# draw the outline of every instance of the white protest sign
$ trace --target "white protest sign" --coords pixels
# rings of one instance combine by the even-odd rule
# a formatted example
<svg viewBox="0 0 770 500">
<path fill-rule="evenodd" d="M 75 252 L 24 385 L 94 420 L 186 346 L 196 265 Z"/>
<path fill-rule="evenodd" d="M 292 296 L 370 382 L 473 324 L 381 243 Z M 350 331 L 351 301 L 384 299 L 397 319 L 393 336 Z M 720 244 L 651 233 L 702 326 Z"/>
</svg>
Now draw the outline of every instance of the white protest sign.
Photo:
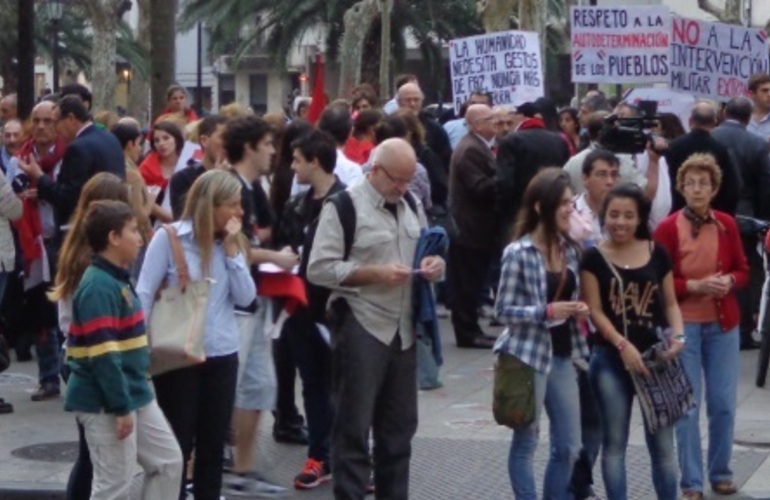
<svg viewBox="0 0 770 500">
<path fill-rule="evenodd" d="M 764 30 L 733 25 L 675 17 L 673 21 L 670 61 L 671 65 L 670 82 L 671 89 L 724 101 L 733 97 L 746 95 L 748 91 L 747 86 L 749 77 L 756 73 L 768 73 L 768 37 Z"/>
<path fill-rule="evenodd" d="M 533 32 L 508 31 L 485 34 L 451 41 L 449 45 L 451 74 L 454 106 L 456 113 L 473 91 L 491 93 L 494 105 L 510 104 L 515 105 L 534 100 L 544 95 L 542 61 L 538 34 Z"/>
<path fill-rule="evenodd" d="M 590 7 L 572 6 L 571 14 L 572 82 L 579 83 L 659 83 L 668 82 L 669 66 L 669 45 L 671 25 L 671 16 L 668 9 L 662 6 Z"/>
</svg>

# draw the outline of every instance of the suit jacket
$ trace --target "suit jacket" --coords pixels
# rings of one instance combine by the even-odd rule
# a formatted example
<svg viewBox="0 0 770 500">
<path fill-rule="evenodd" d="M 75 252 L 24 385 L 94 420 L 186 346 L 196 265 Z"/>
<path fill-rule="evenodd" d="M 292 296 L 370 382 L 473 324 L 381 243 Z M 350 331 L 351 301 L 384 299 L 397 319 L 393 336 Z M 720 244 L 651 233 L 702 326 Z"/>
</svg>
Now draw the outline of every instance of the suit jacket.
<svg viewBox="0 0 770 500">
<path fill-rule="evenodd" d="M 517 216 L 526 188 L 533 177 L 542 169 L 548 167 L 564 167 L 570 156 L 567 144 L 563 137 L 558 133 L 543 129 L 533 128 L 508 134 L 501 142 L 497 157 L 498 193 L 498 205 L 504 230 L 508 231 Z"/>
<path fill-rule="evenodd" d="M 743 125 L 735 121 L 727 121 L 712 131 L 712 137 L 726 148 L 736 169 L 741 181 L 740 199 L 738 203 L 737 213 L 770 221 L 770 143 L 747 131 Z"/>
<path fill-rule="evenodd" d="M 83 186 L 95 174 L 101 172 L 113 173 L 122 179 L 126 177 L 124 154 L 119 142 L 113 134 L 96 128 L 93 124 L 89 124 L 68 146 L 63 157 L 60 171 L 56 181 L 45 175 L 38 180 L 38 197 L 54 205 L 57 223 L 60 227 L 67 224 L 77 204 Z"/>
<path fill-rule="evenodd" d="M 491 250 L 495 247 L 499 237 L 499 221 L 495 214 L 497 189 L 495 159 L 489 147 L 480 137 L 473 133 L 468 133 L 459 142 L 451 158 L 450 171 L 450 182 L 451 212 L 459 234 L 453 239 L 453 243 L 473 248 Z"/>
<path fill-rule="evenodd" d="M 722 172 L 722 183 L 719 191 L 712 201 L 712 207 L 717 210 L 728 213 L 734 217 L 740 196 L 740 180 L 736 168 L 734 167 L 727 149 L 711 135 L 708 131 L 700 129 L 694 129 L 687 134 L 678 138 L 671 143 L 665 155 L 669 168 L 669 173 L 671 181 L 672 199 L 671 213 L 681 209 L 685 206 L 685 201 L 682 195 L 676 190 L 676 176 L 680 166 L 694 153 L 708 153 L 714 156 Z"/>
</svg>

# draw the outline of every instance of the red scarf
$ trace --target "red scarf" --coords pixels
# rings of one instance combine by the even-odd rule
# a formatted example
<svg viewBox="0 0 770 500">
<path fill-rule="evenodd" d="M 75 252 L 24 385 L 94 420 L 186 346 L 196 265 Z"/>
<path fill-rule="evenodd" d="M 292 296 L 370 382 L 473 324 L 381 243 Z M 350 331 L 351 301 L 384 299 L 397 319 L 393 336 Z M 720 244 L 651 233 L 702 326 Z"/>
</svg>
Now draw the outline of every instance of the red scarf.
<svg viewBox="0 0 770 500">
<path fill-rule="evenodd" d="M 31 264 L 42 257 L 43 253 L 40 236 L 42 235 L 42 224 L 40 218 L 37 201 L 23 198 L 23 213 L 21 218 L 13 223 L 18 233 L 20 245 L 25 265 L 25 270 L 29 271 Z M 57 165 L 61 160 L 67 147 L 63 140 L 58 139 L 55 143 L 51 153 L 36 151 L 34 140 L 29 140 L 22 145 L 16 155 L 20 159 L 26 161 L 31 157 L 37 156 L 37 161 L 44 173 L 50 176 Z M 37 188 L 37 181 L 30 182 L 30 188 Z"/>
<path fill-rule="evenodd" d="M 161 167 L 159 154 L 152 150 L 140 165 L 139 170 L 147 186 L 158 186 L 165 190 L 168 180 L 163 175 L 162 167 Z"/>
<path fill-rule="evenodd" d="M 522 121 L 517 130 L 541 129 L 545 129 L 545 123 L 541 118 L 537 118 L 533 117 L 534 118 L 526 118 Z"/>
</svg>

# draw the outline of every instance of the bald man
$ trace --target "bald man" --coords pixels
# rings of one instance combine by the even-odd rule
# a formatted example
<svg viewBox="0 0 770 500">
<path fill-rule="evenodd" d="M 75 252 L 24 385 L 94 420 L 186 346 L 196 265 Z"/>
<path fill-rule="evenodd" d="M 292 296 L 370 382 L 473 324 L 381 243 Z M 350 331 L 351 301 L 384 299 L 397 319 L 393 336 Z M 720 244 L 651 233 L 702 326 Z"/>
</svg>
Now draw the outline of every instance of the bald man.
<svg viewBox="0 0 770 500">
<path fill-rule="evenodd" d="M 478 323 L 478 295 L 483 285 L 492 260 L 496 258 L 500 232 L 496 212 L 496 179 L 495 158 L 491 150 L 495 144 L 495 132 L 492 109 L 488 105 L 476 104 L 469 107 L 465 116 L 469 128 L 468 133 L 459 143 L 453 154 L 450 169 L 450 195 L 452 200 L 451 213 L 457 228 L 457 235 L 451 240 L 448 276 L 449 280 L 451 317 L 458 348 L 492 348 L 496 337 L 485 334 Z"/>
<path fill-rule="evenodd" d="M 723 174 L 721 187 L 712 201 L 712 208 L 735 215 L 740 196 L 742 183 L 739 175 L 727 149 L 712 136 L 711 132 L 717 125 L 717 108 L 713 102 L 703 100 L 697 102 L 691 111 L 689 123 L 691 129 L 689 133 L 674 140 L 670 145 L 665 155 L 669 167 L 672 195 L 672 212 L 682 209 L 685 205 L 684 198 L 676 189 L 676 175 L 680 167 L 692 154 L 699 153 L 710 154 L 714 156 Z"/>
<path fill-rule="evenodd" d="M 332 361 L 334 372 L 334 397 L 337 411 L 332 432 L 331 459 L 335 498 L 364 499 L 370 475 L 369 429 L 373 429 L 374 445 L 374 479 L 378 499 L 407 500 L 408 494 L 411 441 L 417 428 L 417 393 L 415 331 L 412 319 L 412 286 L 414 274 L 435 282 L 443 275 L 444 263 L 440 257 L 427 257 L 421 260 L 419 269 L 412 269 L 421 228 L 427 225 L 421 204 L 407 190 L 416 170 L 416 158 L 412 146 L 402 139 L 389 139 L 381 143 L 373 153 L 373 168 L 364 180 L 346 191 L 355 209 L 356 228 L 349 256 L 345 257 L 344 234 L 335 203 L 326 203 L 322 211 L 307 270 L 308 281 L 332 290 L 329 302 L 336 319 L 330 326 L 333 330 Z"/>
<path fill-rule="evenodd" d="M 427 168 L 431 184 L 431 197 L 434 208 L 445 207 L 447 203 L 447 191 L 446 186 L 449 164 L 451 160 L 452 148 L 448 134 L 437 120 L 428 111 L 423 111 L 424 95 L 419 85 L 415 82 L 409 82 L 399 88 L 396 98 L 400 110 L 407 110 L 417 115 L 425 131 L 425 145 L 430 151 L 418 151 L 419 161 Z M 426 158 L 431 152 L 436 158 Z"/>
</svg>

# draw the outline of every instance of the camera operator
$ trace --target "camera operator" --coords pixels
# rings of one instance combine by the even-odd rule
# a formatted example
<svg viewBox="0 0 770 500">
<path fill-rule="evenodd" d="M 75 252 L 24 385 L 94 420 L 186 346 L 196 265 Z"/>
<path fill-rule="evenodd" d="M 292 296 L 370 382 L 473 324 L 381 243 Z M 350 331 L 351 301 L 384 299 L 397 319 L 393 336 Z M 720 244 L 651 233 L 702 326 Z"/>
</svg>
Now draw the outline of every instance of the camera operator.
<svg viewBox="0 0 770 500">
<path fill-rule="evenodd" d="M 615 151 L 619 149 L 627 149 L 621 145 L 616 145 L 609 135 L 612 133 L 613 125 L 607 123 L 608 112 L 599 111 L 590 114 L 585 121 L 590 140 L 589 148 L 572 157 L 563 167 L 570 175 L 575 195 L 585 191 L 582 180 L 582 164 L 588 154 L 598 148 L 608 149 L 614 152 L 620 161 L 619 176 L 619 183 L 633 183 L 644 189 L 646 195 L 652 202 L 651 221 L 654 226 L 669 214 L 671 208 L 670 183 L 666 161 L 661 155 L 666 146 L 665 140 L 656 137 L 652 139 L 653 144 L 648 144 L 644 150 L 636 154 L 631 154 Z M 625 119 L 639 118 L 637 108 L 622 102 L 616 109 L 618 118 Z"/>
<path fill-rule="evenodd" d="M 735 166 L 731 160 L 728 150 L 712 136 L 711 131 L 717 126 L 717 109 L 711 101 L 699 101 L 692 109 L 689 122 L 691 131 L 671 143 L 665 156 L 669 166 L 669 175 L 671 179 L 675 179 L 679 168 L 692 154 L 699 153 L 710 154 L 714 156 L 722 173 L 722 181 L 720 189 L 712 201 L 712 208 L 735 216 L 741 190 L 741 181 Z M 685 201 L 672 185 L 672 212 L 684 207 Z"/>
</svg>

